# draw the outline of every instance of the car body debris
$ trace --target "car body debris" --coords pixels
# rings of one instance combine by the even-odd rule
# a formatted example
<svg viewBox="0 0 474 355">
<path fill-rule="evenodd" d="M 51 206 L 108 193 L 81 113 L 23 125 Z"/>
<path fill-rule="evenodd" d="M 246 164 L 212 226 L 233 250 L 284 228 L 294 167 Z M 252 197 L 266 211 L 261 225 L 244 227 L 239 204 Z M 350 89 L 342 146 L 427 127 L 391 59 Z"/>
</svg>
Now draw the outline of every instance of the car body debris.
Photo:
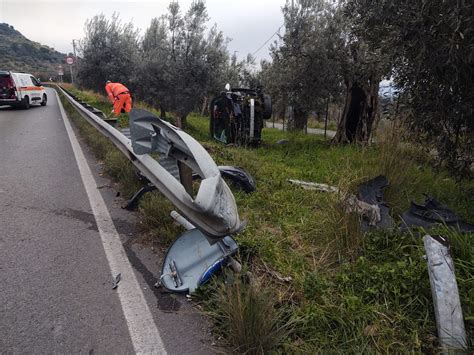
<svg viewBox="0 0 474 355">
<path fill-rule="evenodd" d="M 218 271 L 225 265 L 229 265 L 234 270 L 241 270 L 241 265 L 231 257 L 239 250 L 237 244 L 233 238 L 229 236 L 217 242 L 211 244 L 207 237 L 193 225 L 176 211 L 172 211 L 171 216 L 177 223 L 184 227 L 187 231 L 178 237 L 173 243 L 166 253 L 163 264 L 159 284 L 170 291 L 177 292 L 187 292 L 191 293 L 195 291 L 197 287 L 205 283 Z"/>
<path fill-rule="evenodd" d="M 385 176 L 380 175 L 359 185 L 357 191 L 357 195 L 351 194 L 345 197 L 345 207 L 347 213 L 356 212 L 361 218 L 361 227 L 363 231 L 367 231 L 370 227 L 385 228 L 389 228 L 393 227 L 393 220 L 389 214 L 389 208 L 383 198 L 383 189 L 388 186 L 388 181 Z M 326 184 L 290 179 L 289 182 L 300 186 L 305 189 L 334 193 L 340 193 L 339 188 Z"/>
<path fill-rule="evenodd" d="M 229 236 L 211 245 L 204 234 L 197 229 L 193 229 L 185 232 L 175 240 L 167 252 L 164 260 L 160 280 L 161 285 L 170 291 L 182 293 L 187 292 L 191 293 L 195 291 L 197 287 L 209 281 L 211 277 L 225 265 L 226 265 L 229 257 L 237 252 L 237 244 L 233 238 Z"/>
<path fill-rule="evenodd" d="M 388 180 L 384 175 L 380 175 L 363 183 L 358 186 L 356 198 L 357 198 L 357 208 L 359 208 L 358 214 L 368 213 L 368 216 L 362 220 L 361 225 L 363 231 L 367 230 L 371 227 L 375 227 L 385 229 L 393 228 L 394 222 L 390 214 L 390 210 L 384 199 L 384 190 L 389 184 Z"/>
<path fill-rule="evenodd" d="M 401 219 L 402 219 L 401 230 L 405 231 L 411 228 L 422 227 L 427 229 L 442 225 L 450 227 L 463 232 L 474 232 L 474 225 L 468 223 L 462 220 L 461 217 L 445 205 L 443 205 L 434 198 L 430 196 L 426 196 L 424 204 L 418 204 L 412 201 L 409 209 L 402 214 Z"/>
<path fill-rule="evenodd" d="M 336 187 L 322 183 L 308 182 L 300 180 L 290 179 L 288 181 L 293 184 L 298 185 L 305 189 L 310 190 L 314 190 L 324 192 L 338 193 L 339 189 Z"/>
<path fill-rule="evenodd" d="M 445 237 L 425 235 L 423 239 L 425 249 L 434 308 L 439 341 L 441 346 L 442 353 L 450 354 L 460 353 L 467 348 L 467 341 L 461 305 L 457 283 L 455 275 L 454 263 L 450 251 L 449 242 Z"/>
</svg>

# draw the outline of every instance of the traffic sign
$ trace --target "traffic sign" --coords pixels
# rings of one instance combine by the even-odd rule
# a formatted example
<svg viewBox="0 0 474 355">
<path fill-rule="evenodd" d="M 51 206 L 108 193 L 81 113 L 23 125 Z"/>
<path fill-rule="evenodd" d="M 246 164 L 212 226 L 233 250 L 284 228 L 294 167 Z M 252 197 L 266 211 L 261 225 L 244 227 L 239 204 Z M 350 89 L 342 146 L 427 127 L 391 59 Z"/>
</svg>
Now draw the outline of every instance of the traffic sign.
<svg viewBox="0 0 474 355">
<path fill-rule="evenodd" d="M 67 57 L 66 59 L 66 63 L 70 65 L 74 64 L 74 58 L 72 57 Z"/>
</svg>

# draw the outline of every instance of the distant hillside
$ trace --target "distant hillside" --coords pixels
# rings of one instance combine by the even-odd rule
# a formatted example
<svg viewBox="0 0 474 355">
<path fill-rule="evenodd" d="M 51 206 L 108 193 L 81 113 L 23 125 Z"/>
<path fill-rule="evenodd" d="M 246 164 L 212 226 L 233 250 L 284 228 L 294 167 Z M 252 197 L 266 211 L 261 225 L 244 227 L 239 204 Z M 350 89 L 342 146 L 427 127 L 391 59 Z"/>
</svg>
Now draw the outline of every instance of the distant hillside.
<svg viewBox="0 0 474 355">
<path fill-rule="evenodd" d="M 29 40 L 11 26 L 5 23 L 0 23 L 0 70 L 25 71 L 41 77 L 50 76 L 54 75 L 57 71 L 57 66 L 64 63 L 64 59 L 66 55 L 58 52 L 51 48 Z"/>
</svg>

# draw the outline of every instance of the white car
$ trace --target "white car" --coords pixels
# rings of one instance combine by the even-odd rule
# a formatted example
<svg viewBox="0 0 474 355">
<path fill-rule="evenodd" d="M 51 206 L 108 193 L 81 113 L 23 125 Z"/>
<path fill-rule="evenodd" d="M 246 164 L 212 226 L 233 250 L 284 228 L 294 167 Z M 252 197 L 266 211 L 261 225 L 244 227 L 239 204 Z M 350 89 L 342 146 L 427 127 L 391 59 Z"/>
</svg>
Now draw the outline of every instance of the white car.
<svg viewBox="0 0 474 355">
<path fill-rule="evenodd" d="M 0 70 L 0 106 L 5 105 L 9 105 L 15 107 L 21 107 L 25 109 L 29 108 L 31 104 L 35 104 L 43 106 L 47 105 L 47 96 L 46 91 L 39 80 L 34 77 L 33 75 L 25 73 L 19 73 Z"/>
</svg>

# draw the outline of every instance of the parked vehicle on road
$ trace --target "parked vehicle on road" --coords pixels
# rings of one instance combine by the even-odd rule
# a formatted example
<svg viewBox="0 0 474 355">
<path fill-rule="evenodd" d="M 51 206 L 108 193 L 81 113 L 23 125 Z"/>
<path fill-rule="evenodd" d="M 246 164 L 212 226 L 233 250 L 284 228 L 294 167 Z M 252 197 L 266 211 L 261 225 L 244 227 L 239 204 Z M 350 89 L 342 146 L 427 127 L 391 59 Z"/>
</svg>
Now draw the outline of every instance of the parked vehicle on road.
<svg viewBox="0 0 474 355">
<path fill-rule="evenodd" d="M 5 105 L 9 105 L 13 107 L 20 107 L 24 109 L 28 109 L 33 104 L 44 106 L 47 104 L 47 95 L 45 90 L 40 81 L 30 74 L 26 73 L 22 73 L 0 70 L 0 106 Z"/>
</svg>

